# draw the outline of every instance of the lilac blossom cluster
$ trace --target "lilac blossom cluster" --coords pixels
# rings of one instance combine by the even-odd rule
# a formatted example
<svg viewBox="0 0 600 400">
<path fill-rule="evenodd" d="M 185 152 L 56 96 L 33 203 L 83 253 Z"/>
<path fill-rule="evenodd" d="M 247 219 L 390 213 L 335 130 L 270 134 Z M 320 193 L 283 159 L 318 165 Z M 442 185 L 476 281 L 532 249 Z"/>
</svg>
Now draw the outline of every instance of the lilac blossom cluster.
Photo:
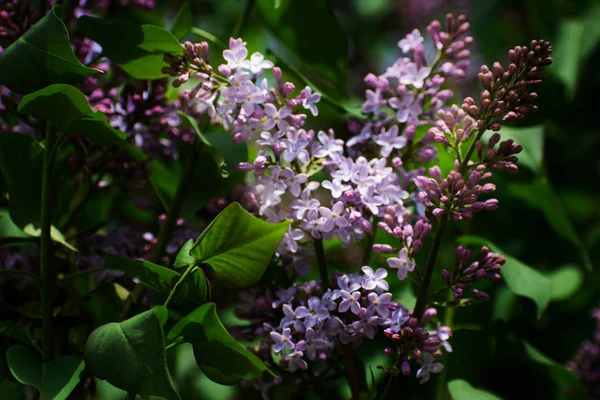
<svg viewBox="0 0 600 400">
<path fill-rule="evenodd" d="M 591 315 L 596 321 L 596 326 L 592 340 L 587 340 L 583 342 L 571 360 L 567 363 L 567 367 L 582 379 L 587 388 L 591 399 L 600 399 L 600 308 L 593 308 Z"/>
<path fill-rule="evenodd" d="M 469 288 L 471 284 L 485 278 L 493 281 L 497 281 L 501 279 L 500 272 L 502 265 L 507 261 L 505 257 L 491 251 L 485 246 L 481 248 L 479 259 L 476 261 L 472 261 L 471 256 L 471 251 L 462 246 L 456 247 L 454 268 L 451 274 L 447 269 L 442 269 L 441 276 L 446 284 L 448 289 L 452 291 L 454 299 L 459 299 L 463 298 L 465 289 Z M 471 288 L 471 290 L 480 301 L 488 301 L 490 298 L 488 294 L 480 290 Z"/>
<path fill-rule="evenodd" d="M 405 355 L 403 359 L 403 373 L 410 374 L 409 360 L 415 360 L 418 366 L 417 376 L 422 383 L 426 382 L 432 373 L 440 372 L 442 365 L 434 360 L 441 355 L 441 347 L 451 351 L 448 341 L 451 335 L 451 330 L 438 324 L 434 329 L 427 329 L 428 324 L 436 314 L 435 309 L 428 309 L 420 320 L 414 317 L 400 304 L 392 301 L 392 294 L 388 292 L 387 271 L 383 268 L 376 270 L 364 265 L 361 274 L 338 274 L 337 279 L 337 288 L 323 291 L 319 282 L 313 281 L 278 290 L 273 297 L 271 292 L 263 296 L 244 296 L 244 306 L 236 311 L 238 316 L 252 321 L 251 327 L 245 327 L 248 339 L 268 333 L 269 352 L 259 346 L 256 353 L 265 360 L 291 372 L 308 369 L 308 363 L 317 362 L 326 363 L 341 356 L 343 346 L 359 346 L 364 339 L 372 339 L 381 330 L 397 347 Z M 391 356 L 394 352 L 392 348 L 384 350 Z"/>
</svg>

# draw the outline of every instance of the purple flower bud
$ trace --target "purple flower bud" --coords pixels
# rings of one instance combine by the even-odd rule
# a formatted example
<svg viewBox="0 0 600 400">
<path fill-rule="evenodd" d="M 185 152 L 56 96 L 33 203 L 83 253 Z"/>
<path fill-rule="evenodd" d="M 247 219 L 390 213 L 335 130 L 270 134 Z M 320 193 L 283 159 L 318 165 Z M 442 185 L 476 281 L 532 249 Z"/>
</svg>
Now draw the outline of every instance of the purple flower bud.
<svg viewBox="0 0 600 400">
<path fill-rule="evenodd" d="M 497 209 L 498 207 L 499 201 L 496 199 L 489 199 L 484 202 L 484 206 L 487 211 L 492 211 Z"/>
<path fill-rule="evenodd" d="M 405 376 L 409 376 L 411 372 L 411 367 L 409 361 L 408 363 L 408 359 L 405 358 L 402 363 L 401 366 L 401 370 L 403 375 Z"/>
<path fill-rule="evenodd" d="M 393 248 L 389 245 L 385 244 L 374 244 L 372 247 L 372 251 L 378 253 L 389 253 L 393 252 Z"/>
<path fill-rule="evenodd" d="M 433 308 L 429 308 L 425 310 L 422 317 L 421 318 L 420 323 L 421 321 L 421 326 L 424 326 L 430 322 L 433 317 L 437 315 L 437 310 Z"/>
<path fill-rule="evenodd" d="M 386 355 L 386 356 L 391 357 L 392 357 L 394 353 L 394 349 L 391 347 L 386 347 L 384 350 L 384 351 Z"/>
<path fill-rule="evenodd" d="M 450 283 L 451 279 L 451 275 L 449 271 L 445 269 L 444 268 L 441 272 L 441 276 L 443 280 L 447 283 Z"/>
</svg>

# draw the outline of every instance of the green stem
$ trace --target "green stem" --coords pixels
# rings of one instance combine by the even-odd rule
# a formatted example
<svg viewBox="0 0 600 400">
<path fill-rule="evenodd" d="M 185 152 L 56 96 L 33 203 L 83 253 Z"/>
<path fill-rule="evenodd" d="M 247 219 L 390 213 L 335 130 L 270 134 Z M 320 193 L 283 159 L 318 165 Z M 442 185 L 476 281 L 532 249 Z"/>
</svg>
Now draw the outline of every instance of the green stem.
<svg viewBox="0 0 600 400">
<path fill-rule="evenodd" d="M 340 344 L 343 352 L 344 359 L 346 366 L 347 378 L 350 385 L 352 397 L 350 398 L 353 400 L 358 400 L 360 397 L 360 389 L 356 365 L 352 351 L 351 345 L 347 344 Z"/>
<path fill-rule="evenodd" d="M 413 313 L 413 317 L 420 319 L 425 309 L 428 300 L 427 295 L 428 290 L 435 264 L 436 259 L 441 245 L 443 234 L 447 220 L 444 216 L 442 219 L 437 230 L 424 272 L 423 279 L 419 287 L 419 291 L 415 308 Z"/>
<path fill-rule="evenodd" d="M 449 354 L 445 353 L 442 359 L 442 364 L 445 366 L 437 377 L 436 400 L 444 400 L 446 391 L 447 383 L 447 374 L 449 358 Z M 443 325 L 452 328 L 454 323 L 454 317 L 456 308 L 452 307 L 446 307 L 444 317 L 444 321 Z M 448 301 L 455 300 L 451 291 L 448 294 Z"/>
<path fill-rule="evenodd" d="M 41 297 L 43 336 L 43 361 L 45 365 L 53 359 L 53 307 L 52 303 L 53 299 L 53 280 L 52 259 L 53 245 L 51 239 L 51 210 L 53 202 L 52 175 L 52 154 L 54 149 L 56 138 L 56 132 L 48 121 L 46 129 L 46 139 L 43 164 L 42 177 L 41 210 L 41 234 L 40 257 Z"/>
<path fill-rule="evenodd" d="M 469 147 L 459 167 L 459 172 L 464 172 L 473 153 L 476 147 L 476 143 L 481 139 L 486 130 L 481 128 L 480 128 L 474 140 Z"/>
<path fill-rule="evenodd" d="M 326 263 L 322 239 L 313 239 L 313 242 L 321 279 L 324 290 L 325 289 L 331 288 L 331 285 Z"/>
<path fill-rule="evenodd" d="M 166 246 L 172 235 L 176 226 L 176 222 L 178 218 L 187 194 L 188 189 L 192 179 L 198 151 L 198 146 L 193 146 L 185 162 L 182 174 L 175 195 L 163 226 L 158 236 L 156 245 L 153 248 L 150 256 L 149 261 L 156 264 L 160 262 L 164 254 Z M 121 322 L 128 317 L 132 304 L 137 304 L 143 295 L 146 288 L 144 284 L 140 283 L 134 289 L 125 305 L 120 317 Z"/>
<path fill-rule="evenodd" d="M 196 266 L 195 262 L 190 264 L 183 274 L 176 283 L 175 285 L 169 294 L 163 306 L 167 308 L 170 303 L 180 289 L 180 288 L 183 284 L 185 280 L 189 275 L 195 268 Z"/>
<path fill-rule="evenodd" d="M 361 267 L 364 266 L 369 266 L 372 253 L 372 249 L 377 231 L 377 225 L 373 223 L 375 221 L 375 217 L 373 217 L 372 221 L 372 232 L 367 235 L 367 246 L 363 255 L 363 257 Z"/>
</svg>

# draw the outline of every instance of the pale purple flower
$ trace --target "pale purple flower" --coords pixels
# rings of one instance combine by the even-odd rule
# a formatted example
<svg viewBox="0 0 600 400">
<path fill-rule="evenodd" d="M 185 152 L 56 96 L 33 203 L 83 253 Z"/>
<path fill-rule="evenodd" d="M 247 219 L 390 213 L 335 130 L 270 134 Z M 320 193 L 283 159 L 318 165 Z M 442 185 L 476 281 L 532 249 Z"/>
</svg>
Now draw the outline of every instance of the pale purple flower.
<svg viewBox="0 0 600 400">
<path fill-rule="evenodd" d="M 267 184 L 264 191 L 261 195 L 260 202 L 261 205 L 259 209 L 259 214 L 264 215 L 267 209 L 280 203 L 281 201 L 281 196 L 286 192 L 280 188 L 277 184 Z"/>
<path fill-rule="evenodd" d="M 400 250 L 398 258 L 390 258 L 386 261 L 391 268 L 398 269 L 397 274 L 399 280 L 404 280 L 406 277 L 408 272 L 414 270 L 415 266 L 414 262 L 408 258 L 408 251 L 406 247 L 405 247 Z"/>
<path fill-rule="evenodd" d="M 380 112 L 380 107 L 386 103 L 385 99 L 382 98 L 380 89 L 376 89 L 375 91 L 370 90 L 366 90 L 366 101 L 362 105 L 363 112 L 367 114 L 372 113 L 378 115 Z"/>
<path fill-rule="evenodd" d="M 262 104 L 265 100 L 265 96 L 261 90 L 255 87 L 253 83 L 247 82 L 244 89 L 246 92 L 244 95 L 244 101 L 242 107 L 244 111 L 247 115 L 251 115 L 254 111 L 256 104 Z"/>
<path fill-rule="evenodd" d="M 305 183 L 308 178 L 307 174 L 300 173 L 296 175 L 293 170 L 289 168 L 285 168 L 282 175 L 288 188 L 289 188 L 291 193 L 294 197 L 298 197 L 300 195 L 302 188 L 301 184 Z"/>
<path fill-rule="evenodd" d="M 387 158 L 391 154 L 394 149 L 398 149 L 402 148 L 406 145 L 407 141 L 404 136 L 398 136 L 398 126 L 393 124 L 388 130 L 384 130 L 378 135 L 374 137 L 375 143 L 381 146 L 380 152 L 381 156 Z"/>
<path fill-rule="evenodd" d="M 285 131 L 288 127 L 289 123 L 284 119 L 291 115 L 291 109 L 286 106 L 282 107 L 278 110 L 274 104 L 270 103 L 265 103 L 264 110 L 266 117 L 265 121 L 263 123 L 263 129 L 269 130 L 277 126 L 279 130 Z"/>
<path fill-rule="evenodd" d="M 312 188 L 308 187 L 303 190 L 299 199 L 294 200 L 291 204 L 292 209 L 296 210 L 296 219 L 303 219 L 306 212 L 312 210 L 316 210 L 320 207 L 320 202 L 316 199 L 309 198 L 311 190 Z"/>
<path fill-rule="evenodd" d="M 302 105 L 304 109 L 309 109 L 314 117 L 318 115 L 318 109 L 316 105 L 321 99 L 321 93 L 312 93 L 312 89 L 307 85 L 302 91 L 300 95 L 305 97 L 302 101 Z"/>
<path fill-rule="evenodd" d="M 400 78 L 400 83 L 404 85 L 413 85 L 416 89 L 420 89 L 424 86 L 424 81 L 429 75 L 432 70 L 428 67 L 419 67 L 414 63 L 409 63 L 403 71 L 403 74 Z"/>
<path fill-rule="evenodd" d="M 341 197 L 345 191 L 352 189 L 350 185 L 343 184 L 340 179 L 334 179 L 331 181 L 327 180 L 323 181 L 321 185 L 325 188 L 330 190 L 333 198 L 336 199 Z"/>
<path fill-rule="evenodd" d="M 284 246 L 292 253 L 296 253 L 298 249 L 298 244 L 297 242 L 303 239 L 305 234 L 302 230 L 298 229 L 292 229 L 292 226 L 289 226 L 287 231 L 282 239 L 280 246 Z"/>
<path fill-rule="evenodd" d="M 280 327 L 282 328 L 287 328 L 288 332 L 289 330 L 288 326 L 293 325 L 294 329 L 301 332 L 306 328 L 302 320 L 298 318 L 297 311 L 293 310 L 292 306 L 288 304 L 285 304 L 281 307 L 284 314 L 284 318 L 280 322 Z M 286 330 L 284 329 L 284 334 Z"/>
<path fill-rule="evenodd" d="M 374 186 L 369 186 L 366 191 L 361 197 L 362 202 L 369 210 L 373 215 L 379 215 L 379 210 L 378 206 L 383 204 L 382 196 L 374 195 Z"/>
<path fill-rule="evenodd" d="M 250 60 L 246 60 L 241 63 L 243 67 L 248 69 L 254 74 L 260 74 L 265 69 L 270 69 L 274 66 L 273 62 L 264 59 L 264 55 L 258 52 L 254 52 L 251 56 Z"/>
<path fill-rule="evenodd" d="M 304 164 L 308 163 L 310 156 L 306 148 L 309 144 L 308 140 L 306 140 L 303 129 L 295 132 L 288 132 L 287 138 L 282 141 L 285 147 L 283 154 L 284 161 L 291 162 L 297 159 Z"/>
<path fill-rule="evenodd" d="M 393 97 L 388 100 L 390 106 L 397 111 L 396 117 L 397 121 L 403 123 L 407 121 L 411 117 L 417 117 L 422 113 L 422 109 L 418 101 L 416 101 L 414 93 L 408 92 L 402 95 L 400 99 L 396 97 Z"/>
<path fill-rule="evenodd" d="M 410 318 L 405 312 L 402 308 L 395 310 L 392 314 L 391 319 L 387 322 L 390 324 L 389 327 L 391 329 L 396 333 L 400 332 L 400 331 L 402 327 Z"/>
<path fill-rule="evenodd" d="M 433 356 L 429 353 L 425 352 L 423 360 L 420 362 L 422 363 L 421 367 L 417 372 L 416 377 L 420 379 L 419 383 L 422 384 L 426 383 L 430 378 L 430 373 L 437 373 L 441 372 L 443 368 L 443 364 L 439 362 L 434 362 Z"/>
<path fill-rule="evenodd" d="M 246 58 L 248 54 L 246 47 L 246 43 L 239 39 L 230 39 L 230 49 L 224 50 L 223 53 L 223 57 L 227 62 L 229 67 L 233 68 L 237 68 L 241 66 L 243 62 Z"/>
<path fill-rule="evenodd" d="M 333 159 L 337 159 L 341 155 L 343 154 L 343 146 L 344 142 L 340 139 L 335 139 L 333 130 L 329 130 L 329 135 L 322 131 L 319 131 L 317 135 L 318 141 L 321 143 L 314 143 L 313 152 L 313 156 L 317 158 L 324 158 L 328 157 Z"/>
<path fill-rule="evenodd" d="M 362 287 L 367 290 L 383 290 L 381 291 L 389 290 L 389 284 L 385 279 L 388 275 L 387 271 L 383 268 L 378 269 L 374 272 L 372 268 L 368 266 L 363 266 L 362 270 L 365 275 L 365 278 Z"/>
<path fill-rule="evenodd" d="M 292 339 L 291 331 L 289 328 L 285 328 L 281 334 L 274 331 L 270 333 L 270 337 L 275 343 L 273 346 L 273 350 L 276 354 L 280 352 L 285 348 L 290 350 L 294 349 L 295 346 L 291 339 Z"/>
<path fill-rule="evenodd" d="M 285 356 L 284 358 L 288 363 L 288 367 L 287 367 L 290 372 L 294 372 L 299 369 L 307 369 L 307 364 L 303 359 L 303 352 L 301 351 L 294 351 L 294 352 L 290 354 Z"/>
<path fill-rule="evenodd" d="M 338 179 L 344 182 L 350 181 L 352 179 L 354 172 L 354 161 L 350 158 L 345 158 L 338 163 L 337 164 L 337 169 L 331 173 L 332 178 Z"/>
<path fill-rule="evenodd" d="M 443 326 L 438 321 L 437 326 L 437 331 L 436 329 L 438 339 L 440 340 L 441 344 L 446 350 L 448 352 L 452 352 L 452 348 L 449 342 L 449 340 L 451 336 L 451 330 L 448 326 Z"/>
<path fill-rule="evenodd" d="M 301 351 L 306 352 L 307 356 L 310 360 L 315 360 L 317 351 L 326 349 L 328 345 L 327 341 L 323 339 L 323 331 L 318 332 L 321 334 L 316 334 L 312 328 L 307 328 L 305 332 L 305 339 L 298 342 L 296 348 Z"/>
<path fill-rule="evenodd" d="M 325 207 L 320 207 L 319 209 L 320 215 L 326 218 L 330 221 L 332 225 L 342 228 L 346 227 L 350 224 L 347 219 L 343 214 L 345 210 L 344 207 L 344 203 L 338 200 L 333 206 L 331 210 Z"/>
<path fill-rule="evenodd" d="M 328 232 L 333 228 L 332 224 L 328 222 L 327 218 L 319 216 L 319 211 L 312 209 L 314 210 L 309 210 L 302 222 L 302 228 L 309 232 L 313 238 L 317 239 L 321 239 L 321 232 Z"/>
<path fill-rule="evenodd" d="M 296 309 L 296 317 L 304 319 L 304 326 L 307 328 L 311 328 L 316 325 L 317 322 L 322 321 L 329 317 L 329 310 L 321 304 L 321 301 L 316 297 L 311 297 L 308 301 L 308 307 L 300 306 Z"/>
<path fill-rule="evenodd" d="M 291 302 L 295 296 L 297 289 L 295 286 L 292 286 L 286 289 L 281 289 L 276 292 L 276 297 L 277 295 L 278 300 L 274 301 L 272 305 L 274 309 L 278 307 L 282 304 Z"/>
<path fill-rule="evenodd" d="M 375 313 L 384 318 L 388 318 L 390 314 L 390 311 L 387 305 L 392 299 L 392 293 L 385 293 L 378 296 L 377 293 L 370 292 L 368 298 L 370 304 L 367 309 L 367 315 L 371 316 Z"/>
<path fill-rule="evenodd" d="M 337 283 L 339 288 L 337 296 L 336 295 L 336 291 L 334 291 L 334 295 L 332 297 L 334 300 L 341 297 L 341 291 L 352 292 L 357 291 L 361 286 L 362 281 L 358 282 L 351 278 L 347 275 L 342 275 L 337 279 Z"/>
<path fill-rule="evenodd" d="M 343 300 L 339 303 L 338 311 L 343 313 L 349 310 L 355 314 L 359 314 L 361 307 L 359 301 L 361 297 L 361 293 L 357 291 L 350 293 L 342 289 L 340 293 Z"/>
<path fill-rule="evenodd" d="M 414 29 L 411 33 L 407 34 L 403 39 L 398 42 L 398 46 L 404 53 L 408 53 L 412 51 L 423 42 L 423 38 L 420 33 L 418 29 Z"/>
</svg>

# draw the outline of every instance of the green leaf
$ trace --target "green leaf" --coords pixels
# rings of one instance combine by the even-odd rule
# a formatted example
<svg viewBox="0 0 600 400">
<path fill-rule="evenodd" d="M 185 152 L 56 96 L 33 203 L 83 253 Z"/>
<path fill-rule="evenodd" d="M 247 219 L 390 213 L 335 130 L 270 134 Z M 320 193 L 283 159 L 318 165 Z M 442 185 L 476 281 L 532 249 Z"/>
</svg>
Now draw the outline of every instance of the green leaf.
<svg viewBox="0 0 600 400">
<path fill-rule="evenodd" d="M 198 305 L 202 305 L 206 303 L 210 296 L 210 290 L 209 283 L 202 269 L 200 268 L 195 268 L 185 283 L 186 283 L 187 287 L 187 293 L 186 300 L 188 300 L 194 304 Z"/>
<path fill-rule="evenodd" d="M 458 379 L 448 382 L 448 389 L 453 400 L 501 400 L 501 398 L 479 389 L 472 387 L 467 381 Z"/>
<path fill-rule="evenodd" d="M 149 288 L 154 291 L 160 293 L 168 293 L 174 284 L 179 280 L 180 274 L 172 270 L 152 263 L 147 261 L 143 261 L 120 256 L 108 253 L 104 253 L 104 259 L 105 261 L 103 267 L 107 269 L 111 269 L 123 271 L 128 274 L 137 278 Z"/>
<path fill-rule="evenodd" d="M 29 336 L 21 326 L 16 323 L 12 321 L 0 321 L 0 335 L 8 338 L 22 342 L 30 346 L 34 346 Z"/>
<path fill-rule="evenodd" d="M 50 228 L 50 236 L 52 240 L 56 242 L 61 244 L 71 250 L 76 252 L 78 251 L 74 246 L 67 242 L 63 234 L 53 224 Z M 29 224 L 23 227 L 23 231 L 27 234 L 34 237 L 41 237 L 41 228 L 34 226 L 34 224 Z"/>
<path fill-rule="evenodd" d="M 272 0 L 258 0 L 257 8 L 268 26 L 285 46 L 303 61 L 318 71 L 325 74 L 331 81 L 339 83 L 345 82 L 346 70 L 346 61 L 348 48 L 347 39 L 339 20 L 328 8 L 324 0 L 281 0 L 278 6 Z"/>
<path fill-rule="evenodd" d="M 163 60 L 164 54 L 169 53 L 179 55 L 183 53 L 183 48 L 175 36 L 166 30 L 154 25 L 144 24 L 140 25 L 126 21 L 114 20 L 106 20 L 85 16 L 78 18 L 77 29 L 81 34 L 90 38 L 102 45 L 102 54 L 114 61 L 127 73 L 133 78 L 146 80 L 159 79 L 166 75 L 160 70 L 167 65 Z"/>
<path fill-rule="evenodd" d="M 548 276 L 552 282 L 552 292 L 551 301 L 562 301 L 567 300 L 577 294 L 583 283 L 584 275 L 580 268 L 575 265 L 565 265 L 549 273 Z"/>
<path fill-rule="evenodd" d="M 170 30 L 173 35 L 179 40 L 183 40 L 190 32 L 192 28 L 192 14 L 190 6 L 188 2 L 185 2 L 180 8 L 175 18 L 172 26 Z"/>
<path fill-rule="evenodd" d="M 214 271 L 216 279 L 230 287 L 237 288 L 249 286 L 258 281 L 264 272 L 273 254 L 278 246 L 290 223 L 286 222 L 274 224 L 262 221 L 254 217 L 247 212 L 236 202 L 224 209 L 202 233 L 195 243 L 190 253 L 198 262 L 210 265 Z"/>
<path fill-rule="evenodd" d="M 111 323 L 101 326 L 92 332 L 88 339 L 85 347 L 84 356 L 88 370 L 98 378 L 106 380 L 111 384 L 130 393 L 145 395 L 163 396 L 169 399 L 179 399 L 167 367 L 166 361 L 164 336 L 162 328 L 168 317 L 168 312 L 166 308 L 159 306 L 119 323 Z"/>
<path fill-rule="evenodd" d="M 13 91 L 25 94 L 55 83 L 69 83 L 74 84 L 95 73 L 102 72 L 84 66 L 79 62 L 70 45 L 68 31 L 58 16 L 63 7 L 55 6 L 47 15 L 34 25 L 21 37 L 0 55 L 0 83 L 6 86 Z"/>
<path fill-rule="evenodd" d="M 577 87 L 579 76 L 581 45 L 584 28 L 584 23 L 579 20 L 562 20 L 559 25 L 557 40 L 553 48 L 553 64 L 550 70 L 562 81 L 565 86 L 567 94 L 571 99 L 574 95 Z"/>
<path fill-rule="evenodd" d="M 22 229 L 31 222 L 39 223 L 41 204 L 41 174 L 43 159 L 43 149 L 33 138 L 17 133 L 0 133 L 0 170 L 6 180 L 9 196 L 9 210 L 12 221 Z"/>
<path fill-rule="evenodd" d="M 536 126 L 533 126 L 520 128 L 510 127 L 503 127 L 501 132 L 503 140 L 510 138 L 514 139 L 515 142 L 523 146 L 523 151 L 517 155 L 519 160 L 517 165 L 524 166 L 530 169 L 535 173 L 541 173 L 542 171 L 543 156 L 544 150 L 544 128 L 541 124 Z"/>
<path fill-rule="evenodd" d="M 92 110 L 85 96 L 75 87 L 64 84 L 55 84 L 25 96 L 19 104 L 18 112 L 30 115 L 38 119 L 52 122 L 60 134 L 77 134 L 85 136 L 98 145 L 117 145 L 124 147 L 126 134 L 111 127 L 102 112 Z"/>
<path fill-rule="evenodd" d="M 229 174 L 223 155 L 219 149 L 213 145 L 201 131 L 195 119 L 192 117 L 180 111 L 179 115 L 186 119 L 187 121 L 197 134 L 202 144 L 202 151 L 206 151 L 212 159 L 213 159 L 219 170 L 219 172 L 223 178 L 227 178 Z"/>
<path fill-rule="evenodd" d="M 167 209 L 175 196 L 182 170 L 180 163 L 174 160 L 169 161 L 157 158 L 152 161 L 151 168 L 149 175 L 149 180 L 158 196 Z"/>
<path fill-rule="evenodd" d="M 85 367 L 84 361 L 74 356 L 63 356 L 52 361 L 48 364 L 42 364 L 37 360 L 35 355 L 32 350 L 25 346 L 21 345 L 17 345 L 9 348 L 6 354 L 7 362 L 12 373 L 19 382 L 33 386 L 41 392 L 41 400 L 60 400 L 67 399 L 70 394 L 80 380 L 80 375 Z"/>
<path fill-rule="evenodd" d="M 537 315 L 539 320 L 551 299 L 552 293 L 552 281 L 540 272 L 505 253 L 497 246 L 493 243 L 483 238 L 472 236 L 463 236 L 459 238 L 459 242 L 463 244 L 469 244 L 484 245 L 494 252 L 504 255 L 506 259 L 506 263 L 502 266 L 501 273 L 502 277 L 511 291 L 517 295 L 529 298 L 536 303 L 538 311 Z"/>
<path fill-rule="evenodd" d="M 260 359 L 246 349 L 229 334 L 218 317 L 214 303 L 208 303 L 198 308 L 183 318 L 168 332 L 167 337 L 168 341 L 184 340 L 182 341 L 192 343 L 197 364 L 210 379 L 218 383 L 226 385 L 237 384 L 241 379 L 253 379 L 261 375 L 267 368 Z"/>
<path fill-rule="evenodd" d="M 551 379 L 556 382 L 557 386 L 563 390 L 570 392 L 573 391 L 578 392 L 582 390 L 581 382 L 577 376 L 565 366 L 551 359 L 542 353 L 526 341 L 523 341 L 525 351 L 529 359 L 542 366 L 543 372 Z M 570 398 L 581 398 L 579 397 L 567 397 Z"/>
<path fill-rule="evenodd" d="M 189 254 L 194 244 L 194 240 L 188 239 L 182 246 L 177 256 L 174 264 L 174 268 L 178 269 L 180 268 L 184 268 L 196 261 L 194 257 Z"/>
</svg>

